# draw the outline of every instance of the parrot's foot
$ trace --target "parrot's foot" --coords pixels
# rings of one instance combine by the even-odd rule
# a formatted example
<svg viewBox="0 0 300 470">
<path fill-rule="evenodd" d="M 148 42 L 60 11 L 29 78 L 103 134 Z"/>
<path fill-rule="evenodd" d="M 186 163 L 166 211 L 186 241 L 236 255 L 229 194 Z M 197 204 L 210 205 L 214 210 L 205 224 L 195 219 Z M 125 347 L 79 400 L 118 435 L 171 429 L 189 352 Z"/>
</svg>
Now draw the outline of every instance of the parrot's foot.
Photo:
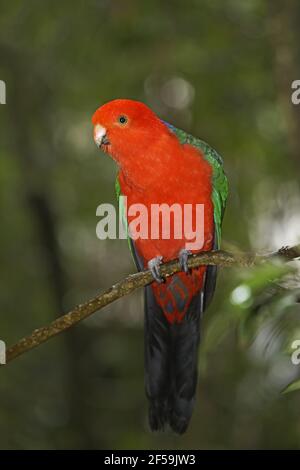
<svg viewBox="0 0 300 470">
<path fill-rule="evenodd" d="M 164 280 L 160 273 L 160 266 L 162 263 L 163 256 L 158 256 L 156 257 L 151 259 L 148 263 L 148 269 L 150 270 L 153 277 L 158 283 L 162 283 L 165 281 Z"/>
<path fill-rule="evenodd" d="M 186 249 L 182 249 L 179 253 L 179 264 L 182 270 L 187 274 L 189 273 L 188 260 L 189 255 L 193 253 L 192 252 Z"/>
</svg>

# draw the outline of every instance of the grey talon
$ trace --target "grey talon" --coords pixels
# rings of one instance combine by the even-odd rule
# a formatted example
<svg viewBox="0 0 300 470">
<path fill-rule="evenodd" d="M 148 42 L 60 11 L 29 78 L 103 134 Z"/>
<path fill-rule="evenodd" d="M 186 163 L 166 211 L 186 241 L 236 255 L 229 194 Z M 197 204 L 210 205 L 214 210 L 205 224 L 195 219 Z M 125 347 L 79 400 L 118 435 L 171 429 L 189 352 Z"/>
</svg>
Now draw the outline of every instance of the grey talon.
<svg viewBox="0 0 300 470">
<path fill-rule="evenodd" d="M 192 253 L 191 251 L 184 249 L 182 249 L 179 253 L 179 264 L 182 270 L 187 274 L 189 273 L 188 260 L 189 255 L 193 254 Z"/>
<path fill-rule="evenodd" d="M 162 263 L 163 256 L 158 256 L 156 257 L 151 259 L 148 263 L 148 269 L 150 270 L 153 277 L 158 283 L 162 283 L 165 281 L 164 280 L 160 273 L 160 266 Z"/>
</svg>

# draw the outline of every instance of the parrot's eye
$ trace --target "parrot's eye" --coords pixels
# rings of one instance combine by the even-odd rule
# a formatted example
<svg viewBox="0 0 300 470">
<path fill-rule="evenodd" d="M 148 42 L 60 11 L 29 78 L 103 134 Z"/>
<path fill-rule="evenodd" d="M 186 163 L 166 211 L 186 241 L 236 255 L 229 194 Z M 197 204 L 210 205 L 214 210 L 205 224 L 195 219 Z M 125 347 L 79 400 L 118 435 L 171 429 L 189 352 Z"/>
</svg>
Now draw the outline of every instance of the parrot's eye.
<svg viewBox="0 0 300 470">
<path fill-rule="evenodd" d="M 123 115 L 122 115 L 118 117 L 118 121 L 121 125 L 125 125 L 128 121 L 127 117 Z"/>
</svg>

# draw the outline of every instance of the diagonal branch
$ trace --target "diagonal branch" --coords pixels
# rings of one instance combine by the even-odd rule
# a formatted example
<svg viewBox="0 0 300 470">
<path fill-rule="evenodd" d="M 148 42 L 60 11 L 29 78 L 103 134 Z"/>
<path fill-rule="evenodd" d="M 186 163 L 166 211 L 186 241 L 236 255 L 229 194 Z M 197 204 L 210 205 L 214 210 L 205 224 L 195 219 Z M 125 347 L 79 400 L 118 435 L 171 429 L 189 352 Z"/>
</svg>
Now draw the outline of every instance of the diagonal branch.
<svg viewBox="0 0 300 470">
<path fill-rule="evenodd" d="M 28 336 L 21 339 L 7 350 L 6 357 L 6 362 L 9 362 L 26 352 L 38 346 L 46 341 L 71 327 L 107 305 L 124 296 L 132 292 L 153 282 L 152 273 L 148 270 L 128 276 L 92 299 L 76 307 L 71 311 L 58 318 L 48 325 L 35 330 Z M 208 252 L 204 252 L 190 256 L 188 262 L 189 268 L 194 268 L 204 265 L 214 265 L 228 267 L 234 266 L 251 267 L 262 262 L 271 261 L 276 258 L 280 258 L 285 261 L 290 261 L 300 257 L 300 244 L 292 247 L 283 247 L 276 252 L 265 255 L 261 255 L 246 253 L 240 254 L 235 254 L 220 250 Z M 177 259 L 161 265 L 161 274 L 165 277 L 171 276 L 181 270 Z"/>
</svg>

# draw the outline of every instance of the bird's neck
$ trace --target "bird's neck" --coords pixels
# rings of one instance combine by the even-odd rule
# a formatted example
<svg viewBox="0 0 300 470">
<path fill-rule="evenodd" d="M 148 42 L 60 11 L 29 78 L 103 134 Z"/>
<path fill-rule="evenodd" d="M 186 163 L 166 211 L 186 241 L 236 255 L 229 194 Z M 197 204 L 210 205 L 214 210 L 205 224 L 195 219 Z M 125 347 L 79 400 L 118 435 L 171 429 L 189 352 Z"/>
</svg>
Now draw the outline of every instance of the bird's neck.
<svg viewBox="0 0 300 470">
<path fill-rule="evenodd" d="M 127 154 L 118 159 L 118 164 L 126 182 L 131 187 L 143 191 L 160 188 L 163 186 L 163 180 L 167 178 L 173 170 L 181 164 L 182 158 L 182 152 L 178 140 L 168 133 L 154 139 L 147 147 L 137 145 L 132 147 Z"/>
</svg>

